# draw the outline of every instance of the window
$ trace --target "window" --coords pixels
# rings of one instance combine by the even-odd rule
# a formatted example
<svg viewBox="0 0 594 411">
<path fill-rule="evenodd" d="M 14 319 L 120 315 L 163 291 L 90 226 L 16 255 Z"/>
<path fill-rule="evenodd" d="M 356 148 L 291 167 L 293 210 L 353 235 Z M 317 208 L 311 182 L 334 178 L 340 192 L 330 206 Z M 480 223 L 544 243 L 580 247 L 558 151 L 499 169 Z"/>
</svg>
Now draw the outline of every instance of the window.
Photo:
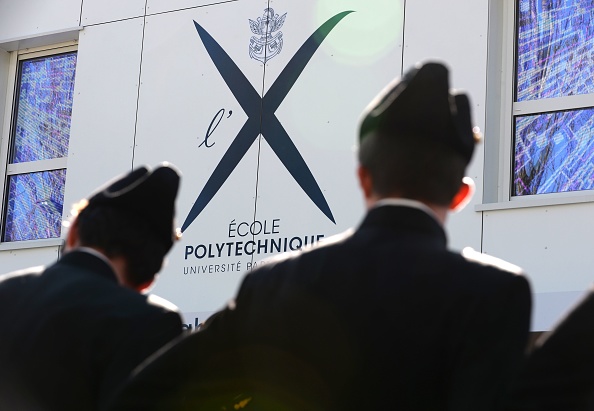
<svg viewBox="0 0 594 411">
<path fill-rule="evenodd" d="M 517 0 L 515 12 L 516 32 L 514 74 L 513 82 L 515 86 L 512 108 L 511 171 L 509 193 L 512 197 L 540 194 L 564 193 L 594 189 L 594 4 L 589 0 Z"/>
<path fill-rule="evenodd" d="M 6 171 L 4 183 L 2 215 L 2 242 L 9 242 L 55 238 L 60 237 L 69 139 L 77 55 L 75 47 L 70 46 L 35 52 L 15 52 L 12 60 L 14 79 L 11 116 L 7 142 L 2 146 L 2 152 L 6 157 Z"/>
</svg>

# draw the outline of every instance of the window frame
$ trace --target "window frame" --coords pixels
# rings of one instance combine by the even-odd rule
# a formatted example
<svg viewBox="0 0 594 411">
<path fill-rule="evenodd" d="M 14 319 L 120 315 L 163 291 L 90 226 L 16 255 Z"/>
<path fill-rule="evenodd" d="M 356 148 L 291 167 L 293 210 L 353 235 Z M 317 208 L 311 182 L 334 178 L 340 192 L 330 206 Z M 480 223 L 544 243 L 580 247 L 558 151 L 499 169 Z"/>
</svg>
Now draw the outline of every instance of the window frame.
<svg viewBox="0 0 594 411">
<path fill-rule="evenodd" d="M 594 108 L 594 93 L 516 102 L 516 58 L 518 30 L 517 23 L 517 7 L 520 0 L 490 2 L 490 25 L 488 46 L 487 95 L 487 121 L 485 129 L 485 150 L 483 203 L 475 206 L 475 211 L 488 211 L 493 210 L 594 202 L 594 190 L 585 190 L 530 195 L 512 196 L 514 159 L 515 117 L 553 112 L 586 108 Z"/>
<path fill-rule="evenodd" d="M 78 52 L 78 42 L 75 40 L 52 45 L 17 50 L 10 52 L 8 78 L 3 127 L 0 136 L 0 180 L 2 189 L 0 193 L 0 232 L 2 236 L 0 240 L 0 250 L 43 247 L 63 244 L 62 235 L 57 238 L 38 239 L 6 242 L 2 241 L 6 220 L 6 212 L 9 178 L 14 175 L 56 170 L 67 169 L 68 156 L 60 158 L 17 163 L 10 163 L 10 153 L 12 142 L 12 133 L 16 124 L 16 99 L 18 95 L 20 61 L 73 52 Z M 65 214 L 63 210 L 62 219 Z"/>
</svg>

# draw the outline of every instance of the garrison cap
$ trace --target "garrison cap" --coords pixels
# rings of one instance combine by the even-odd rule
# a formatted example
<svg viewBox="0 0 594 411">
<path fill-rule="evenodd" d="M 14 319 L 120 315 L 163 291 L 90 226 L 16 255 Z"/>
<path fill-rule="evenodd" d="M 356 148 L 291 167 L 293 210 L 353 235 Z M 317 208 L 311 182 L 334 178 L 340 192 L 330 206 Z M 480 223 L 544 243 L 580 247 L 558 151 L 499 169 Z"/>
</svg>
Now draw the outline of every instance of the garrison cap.
<svg viewBox="0 0 594 411">
<path fill-rule="evenodd" d="M 99 188 L 87 199 L 88 203 L 87 207 L 94 206 L 106 206 L 115 208 L 131 215 L 136 216 L 150 226 L 156 240 L 162 243 L 169 250 L 178 236 L 174 227 L 175 207 L 175 199 L 178 191 L 180 180 L 180 172 L 172 165 L 166 162 L 161 164 L 152 170 L 146 166 L 142 166 L 133 170 L 126 174 L 115 178 Z"/>
<path fill-rule="evenodd" d="M 374 132 L 395 138 L 403 137 L 424 139 L 427 143 L 440 142 L 460 153 L 468 164 L 471 160 L 475 144 L 481 138 L 478 127 L 472 128 L 470 102 L 466 94 L 452 92 L 449 87 L 448 70 L 442 63 L 430 62 L 414 67 L 402 77 L 391 82 L 364 110 L 359 130 L 359 142 L 363 141 L 370 133 Z"/>
</svg>

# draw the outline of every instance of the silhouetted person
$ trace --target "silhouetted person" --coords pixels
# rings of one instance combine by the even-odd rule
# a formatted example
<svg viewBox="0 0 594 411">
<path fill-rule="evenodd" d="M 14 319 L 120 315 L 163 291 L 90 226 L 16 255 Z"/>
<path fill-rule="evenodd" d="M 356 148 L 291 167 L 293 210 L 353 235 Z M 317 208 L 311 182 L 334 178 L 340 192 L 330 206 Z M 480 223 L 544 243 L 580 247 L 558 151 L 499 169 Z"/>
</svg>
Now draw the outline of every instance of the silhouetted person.
<svg viewBox="0 0 594 411">
<path fill-rule="evenodd" d="M 55 264 L 14 272 L 0 277 L 0 410 L 94 410 L 103 408 L 119 385 L 140 362 L 182 332 L 182 324 L 176 308 L 167 301 L 140 293 L 152 283 L 176 237 L 174 226 L 174 203 L 181 177 L 174 168 L 165 164 L 151 170 L 141 167 L 110 183 L 77 205 L 78 215 L 73 220 L 67 236 L 63 255 Z"/>
<path fill-rule="evenodd" d="M 495 409 L 524 352 L 528 336 L 531 300 L 528 282 L 517 267 L 468 249 L 461 254 L 449 251 L 443 226 L 449 211 L 460 207 L 471 194 L 470 182 L 463 179 L 478 136 L 473 132 L 469 102 L 465 94 L 450 94 L 447 67 L 437 63 L 429 63 L 409 71 L 401 80 L 391 83 L 367 108 L 361 121 L 358 176 L 368 211 L 359 227 L 306 250 L 283 255 L 247 274 L 234 301 L 207 321 L 203 329 L 167 348 L 140 367 L 119 397 L 113 410 L 138 409 L 188 410 L 201 409 L 312 410 L 429 410 L 478 411 Z"/>
<path fill-rule="evenodd" d="M 544 334 L 537 341 L 522 370 L 518 379 L 514 384 L 506 411 L 594 411 L 594 291 L 591 290 L 551 331 Z"/>
</svg>

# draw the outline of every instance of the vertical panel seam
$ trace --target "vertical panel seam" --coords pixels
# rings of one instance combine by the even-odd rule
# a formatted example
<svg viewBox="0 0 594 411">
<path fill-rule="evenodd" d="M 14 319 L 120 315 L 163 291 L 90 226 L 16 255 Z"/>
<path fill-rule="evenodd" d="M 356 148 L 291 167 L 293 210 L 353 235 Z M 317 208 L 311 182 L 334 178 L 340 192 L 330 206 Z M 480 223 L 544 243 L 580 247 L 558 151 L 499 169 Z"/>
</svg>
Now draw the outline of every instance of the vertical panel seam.
<svg viewBox="0 0 594 411">
<path fill-rule="evenodd" d="M 82 18 L 83 10 L 84 0 L 81 0 L 81 3 L 79 17 L 79 26 L 82 26 Z"/>
<path fill-rule="evenodd" d="M 406 21 L 406 0 L 404 0 L 403 3 L 403 10 L 402 31 L 402 44 L 401 57 L 401 61 L 400 76 L 402 76 L 404 72 L 404 63 L 405 41 L 405 37 L 406 29 L 405 31 Z"/>
<path fill-rule="evenodd" d="M 143 55 L 144 45 L 146 24 L 147 10 L 147 6 L 148 0 L 145 0 L 145 6 L 144 6 L 142 34 L 141 43 L 140 58 L 138 79 L 137 90 L 136 108 L 135 115 L 134 131 L 133 140 L 132 150 L 131 167 L 133 170 L 134 166 L 136 144 L 137 131 L 138 123 L 138 117 L 139 105 L 141 82 Z"/>
<path fill-rule="evenodd" d="M 253 222 L 255 222 L 257 217 L 257 210 L 259 182 L 260 165 L 261 149 L 262 135 L 263 107 L 263 98 L 265 90 L 266 66 L 266 56 L 267 50 L 266 46 L 264 51 L 265 55 L 263 65 L 263 70 L 261 91 L 260 116 L 260 134 L 258 137 L 257 162 L 256 169 L 256 175 L 255 190 L 254 203 Z M 254 254 L 252 254 L 250 266 L 253 266 L 254 260 Z M 267 0 L 267 8 L 271 7 L 270 6 L 270 0 Z M 266 40 L 265 45 L 268 41 L 268 29 L 266 35 Z M 255 236 L 252 232 L 252 241 L 255 241 Z"/>
</svg>

